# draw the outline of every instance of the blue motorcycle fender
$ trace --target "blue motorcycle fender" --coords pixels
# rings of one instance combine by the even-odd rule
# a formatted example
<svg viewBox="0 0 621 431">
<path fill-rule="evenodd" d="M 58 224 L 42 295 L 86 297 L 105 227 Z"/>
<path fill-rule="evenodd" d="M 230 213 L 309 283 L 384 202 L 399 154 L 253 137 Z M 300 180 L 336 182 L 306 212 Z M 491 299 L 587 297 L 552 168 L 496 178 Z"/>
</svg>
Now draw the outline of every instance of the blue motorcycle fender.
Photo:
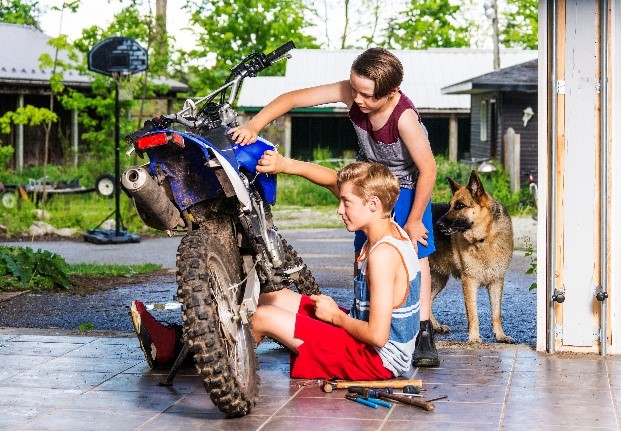
<svg viewBox="0 0 621 431">
<path fill-rule="evenodd" d="M 235 155 L 240 165 L 247 170 L 256 174 L 256 168 L 258 161 L 266 150 L 275 150 L 276 148 L 273 144 L 266 140 L 259 137 L 255 143 L 243 146 L 237 145 L 234 146 Z M 256 181 L 258 181 L 259 191 L 269 204 L 272 205 L 276 203 L 277 180 L 277 176 L 270 174 L 258 174 Z"/>
</svg>

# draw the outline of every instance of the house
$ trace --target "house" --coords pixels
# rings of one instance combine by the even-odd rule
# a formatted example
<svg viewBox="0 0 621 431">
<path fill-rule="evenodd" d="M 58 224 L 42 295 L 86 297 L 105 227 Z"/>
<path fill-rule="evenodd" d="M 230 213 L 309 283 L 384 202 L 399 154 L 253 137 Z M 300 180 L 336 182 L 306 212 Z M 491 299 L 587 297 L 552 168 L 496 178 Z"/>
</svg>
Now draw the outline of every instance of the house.
<svg viewBox="0 0 621 431">
<path fill-rule="evenodd" d="M 401 88 L 415 103 L 428 130 L 432 149 L 435 154 L 444 154 L 454 161 L 470 151 L 470 95 L 442 95 L 441 88 L 493 70 L 493 54 L 492 50 L 445 48 L 439 49 L 391 51 L 403 62 L 405 78 Z M 313 108 L 295 109 L 278 119 L 265 134 L 266 138 L 283 147 L 286 155 L 308 160 L 313 158 L 313 148 L 330 148 L 334 157 L 341 157 L 357 152 L 357 141 L 347 114 L 347 106 L 340 104 L 328 104 Z M 290 51 L 292 56 L 287 62 L 285 77 L 258 77 L 245 80 L 238 101 L 238 110 L 249 118 L 282 92 L 348 79 L 352 62 L 363 50 L 325 50 L 298 49 Z M 510 49 L 500 52 L 503 64 L 512 65 L 536 58 L 536 52 Z"/>
<path fill-rule="evenodd" d="M 0 52 L 0 117 L 6 113 L 27 105 L 49 108 L 51 89 L 49 83 L 52 70 L 40 70 L 39 59 L 44 52 L 54 57 L 54 48 L 47 44 L 51 38 L 35 28 L 23 25 L 0 23 L 0 40 L 6 41 Z M 74 166 L 78 162 L 80 135 L 77 111 L 65 109 L 56 101 L 54 109 L 60 120 L 51 127 L 48 159 L 51 164 L 60 163 L 72 154 Z M 29 126 L 15 125 L 9 134 L 0 134 L 2 145 L 14 146 L 15 152 L 10 167 L 17 170 L 30 166 L 42 164 L 44 157 L 44 132 L 42 126 Z M 64 85 L 86 93 L 90 92 L 90 76 L 82 75 L 75 71 L 63 71 Z M 159 79 L 158 83 L 168 84 L 169 91 L 162 98 L 170 100 L 176 99 L 177 93 L 187 91 L 187 85 L 175 81 Z M 60 59 L 67 62 L 66 53 L 60 52 Z"/>
<path fill-rule="evenodd" d="M 529 61 L 494 71 L 442 88 L 442 94 L 469 94 L 471 98 L 470 115 L 470 157 L 474 159 L 489 158 L 500 160 L 506 169 L 508 152 L 512 150 L 507 148 L 508 143 L 504 138 L 510 128 L 520 136 L 519 145 L 519 161 L 516 165 L 519 170 L 520 183 L 527 182 L 531 173 L 537 180 L 538 122 L 537 110 L 538 98 L 538 59 Z"/>
</svg>

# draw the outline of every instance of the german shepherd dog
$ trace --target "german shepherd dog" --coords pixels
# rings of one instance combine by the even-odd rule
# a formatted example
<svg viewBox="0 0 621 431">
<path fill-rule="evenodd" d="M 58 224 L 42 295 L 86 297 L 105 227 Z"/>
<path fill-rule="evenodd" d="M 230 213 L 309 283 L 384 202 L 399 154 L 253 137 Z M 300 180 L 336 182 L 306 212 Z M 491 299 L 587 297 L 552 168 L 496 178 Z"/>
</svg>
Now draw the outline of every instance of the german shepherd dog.
<svg viewBox="0 0 621 431">
<path fill-rule="evenodd" d="M 513 232 L 511 219 L 505 208 L 486 192 L 477 173 L 473 169 L 467 186 L 463 186 L 447 177 L 453 194 L 451 202 L 432 205 L 436 251 L 429 256 L 432 284 L 431 300 L 445 287 L 450 275 L 461 280 L 464 296 L 466 314 L 468 322 L 469 342 L 481 342 L 477 309 L 477 292 L 480 285 L 487 288 L 490 300 L 493 331 L 497 342 L 506 343 L 513 343 L 513 339 L 504 333 L 501 317 L 501 303 L 505 276 L 512 258 L 513 248 Z M 435 332 L 445 333 L 449 330 L 447 326 L 439 324 L 432 313 L 431 319 Z"/>
</svg>

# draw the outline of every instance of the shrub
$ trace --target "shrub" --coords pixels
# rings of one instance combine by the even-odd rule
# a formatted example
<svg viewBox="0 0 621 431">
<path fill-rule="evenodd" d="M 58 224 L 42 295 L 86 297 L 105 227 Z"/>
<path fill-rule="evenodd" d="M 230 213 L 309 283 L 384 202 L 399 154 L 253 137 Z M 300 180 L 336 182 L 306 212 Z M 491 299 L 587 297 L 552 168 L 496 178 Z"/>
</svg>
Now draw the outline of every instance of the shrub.
<svg viewBox="0 0 621 431">
<path fill-rule="evenodd" d="M 65 260 L 59 255 L 45 250 L 34 251 L 30 248 L 26 247 L 14 247 L 0 246 L 0 275 L 3 279 L 5 284 L 10 285 L 12 280 L 15 282 L 13 287 L 17 288 L 44 289 L 55 287 L 70 288 L 69 271 L 69 267 Z"/>
</svg>

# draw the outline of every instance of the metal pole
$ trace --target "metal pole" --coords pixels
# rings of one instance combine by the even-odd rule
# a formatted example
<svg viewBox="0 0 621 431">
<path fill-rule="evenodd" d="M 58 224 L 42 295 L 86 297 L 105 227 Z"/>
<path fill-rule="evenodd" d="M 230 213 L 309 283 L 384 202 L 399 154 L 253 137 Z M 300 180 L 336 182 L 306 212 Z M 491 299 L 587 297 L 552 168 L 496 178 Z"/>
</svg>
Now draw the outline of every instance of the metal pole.
<svg viewBox="0 0 621 431">
<path fill-rule="evenodd" d="M 546 293 L 548 304 L 547 350 L 550 354 L 555 352 L 556 329 L 555 308 L 555 290 L 556 242 L 556 202 L 557 196 L 556 192 L 557 184 L 556 173 L 557 165 L 556 161 L 557 153 L 557 105 L 558 101 L 557 82 L 558 76 L 557 65 L 557 33 L 558 29 L 557 16 L 557 0 L 551 0 L 548 4 L 548 18 L 551 22 L 551 27 L 548 36 L 548 51 L 549 87 L 548 92 L 549 102 L 549 143 L 548 154 L 549 160 L 548 183 L 548 208 L 547 225 L 548 229 L 547 266 L 546 270 L 547 278 Z"/>
<path fill-rule="evenodd" d="M 492 21 L 493 36 L 494 52 L 494 61 L 493 66 L 494 70 L 500 69 L 499 39 L 498 18 L 498 9 L 496 0 L 492 0 L 492 6 L 494 13 Z"/>
<path fill-rule="evenodd" d="M 608 110 L 608 94 L 607 69 L 608 57 L 607 53 L 608 45 L 608 29 L 607 22 L 608 0 L 601 0 L 600 7 L 600 80 L 601 84 L 600 103 L 601 107 L 600 112 L 600 137 L 601 141 L 600 146 L 600 287 L 597 298 L 601 303 L 600 316 L 600 352 L 602 356 L 606 356 L 607 352 L 607 301 L 608 293 L 607 270 L 608 252 L 607 254 L 608 224 L 607 214 L 608 208 L 608 200 L 607 175 L 608 167 L 607 163 L 608 141 L 608 124 L 607 120 Z"/>
<path fill-rule="evenodd" d="M 114 188 L 115 196 L 115 236 L 120 237 L 120 226 L 121 222 L 120 211 L 120 150 L 120 110 L 119 87 L 120 74 L 114 74 L 115 88 L 115 164 L 115 184 Z"/>
</svg>

